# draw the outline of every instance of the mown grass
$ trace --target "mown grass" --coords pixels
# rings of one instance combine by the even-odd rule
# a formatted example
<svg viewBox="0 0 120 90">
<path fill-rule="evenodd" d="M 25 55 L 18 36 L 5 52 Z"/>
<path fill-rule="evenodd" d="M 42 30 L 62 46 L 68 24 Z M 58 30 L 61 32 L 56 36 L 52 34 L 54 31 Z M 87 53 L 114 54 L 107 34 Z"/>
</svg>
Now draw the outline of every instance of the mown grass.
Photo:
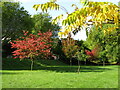
<svg viewBox="0 0 120 90">
<path fill-rule="evenodd" d="M 32 71 L 30 69 L 30 64 L 31 62 L 27 60 L 22 61 L 11 59 L 3 59 L 3 63 L 2 78 L 2 87 L 5 88 L 117 88 L 118 86 L 118 67 L 117 65 L 105 66 L 81 66 L 80 72 L 78 75 L 77 70 L 78 66 L 70 66 L 63 63 L 59 61 L 55 60 L 36 60 L 35 64 L 34 62 L 34 67 Z"/>
</svg>

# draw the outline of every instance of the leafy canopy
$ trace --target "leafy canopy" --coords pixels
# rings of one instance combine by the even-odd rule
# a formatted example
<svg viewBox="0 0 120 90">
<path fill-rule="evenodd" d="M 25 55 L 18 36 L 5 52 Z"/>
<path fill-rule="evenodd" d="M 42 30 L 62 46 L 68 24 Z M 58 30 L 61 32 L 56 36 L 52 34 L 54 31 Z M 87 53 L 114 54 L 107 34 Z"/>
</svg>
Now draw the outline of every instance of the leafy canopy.
<svg viewBox="0 0 120 90">
<path fill-rule="evenodd" d="M 33 26 L 33 22 L 30 15 L 28 13 L 22 6 L 21 8 L 19 3 L 11 2 L 2 2 L 2 40 L 3 38 L 5 42 L 7 39 L 7 42 L 11 40 L 14 40 L 19 37 L 22 36 L 22 31 L 24 30 L 28 31 L 29 29 L 30 31 Z"/>
<path fill-rule="evenodd" d="M 33 59 L 37 56 L 40 56 L 42 58 L 48 58 L 49 56 L 50 54 L 51 56 L 51 41 L 52 43 L 51 38 L 52 34 L 49 30 L 48 32 L 44 33 L 39 32 L 38 35 L 28 34 L 28 32 L 24 32 L 24 37 L 23 37 L 20 39 L 14 40 L 16 41 L 11 42 L 12 46 L 12 48 L 16 48 L 17 50 L 14 51 L 13 54 L 15 57 L 16 58 L 25 59 L 23 58 L 28 58 Z"/>
<path fill-rule="evenodd" d="M 79 47 L 80 46 L 76 45 L 76 41 L 74 40 L 69 36 L 69 37 L 66 38 L 68 39 L 63 39 L 62 42 L 62 49 L 67 58 L 71 58 L 76 56 L 77 51 L 79 51 Z"/>
<path fill-rule="evenodd" d="M 43 32 L 47 32 L 48 30 L 52 30 L 53 32 L 58 30 L 60 27 L 58 25 L 54 24 L 51 23 L 52 17 L 47 13 L 40 13 L 33 15 L 33 17 L 32 18 L 34 22 L 34 26 L 33 31 L 34 33 L 39 31 Z"/>
<path fill-rule="evenodd" d="M 119 60 L 118 61 L 119 56 L 118 51 L 119 49 L 118 38 L 120 35 L 117 29 L 111 29 L 111 31 L 107 32 L 108 28 L 112 28 L 116 26 L 113 24 L 103 24 L 102 31 L 100 27 L 97 31 L 96 28 L 97 27 L 93 27 L 89 33 L 87 40 L 85 41 L 85 45 L 86 44 L 88 48 L 92 49 L 95 48 L 96 45 L 99 45 L 99 49 L 98 47 L 99 51 L 98 49 L 99 53 L 98 53 L 99 55 L 97 56 L 103 60 L 104 59 L 106 60 L 104 61 L 111 62 L 118 62 Z"/>
<path fill-rule="evenodd" d="M 108 2 L 95 2 L 86 0 L 82 0 L 82 3 L 85 5 L 81 8 L 78 8 L 76 7 L 74 12 L 70 13 L 70 15 L 67 11 L 66 14 L 67 12 L 67 18 L 65 19 L 63 19 L 64 15 L 63 14 L 57 17 L 53 20 L 53 23 L 57 23 L 60 20 L 62 20 L 62 24 L 65 28 L 63 32 L 59 32 L 60 37 L 62 35 L 67 35 L 69 32 L 74 30 L 78 28 L 83 26 L 87 26 L 88 24 L 86 23 L 87 19 L 87 18 L 91 16 L 93 18 L 89 21 L 92 21 L 93 24 L 98 27 L 102 28 L 102 24 L 105 23 L 111 23 L 116 25 L 115 29 L 116 28 L 117 28 L 118 23 L 119 25 L 119 16 L 118 18 L 119 12 L 119 7 L 116 5 L 112 3 Z M 59 10 L 61 6 L 55 2 L 58 0 L 52 0 L 52 1 L 44 3 L 45 4 L 37 4 L 32 7 L 36 9 L 37 11 L 39 7 L 41 9 L 42 9 L 43 12 L 48 11 L 48 9 L 53 10 Z M 75 6 L 74 4 L 71 6 Z"/>
</svg>

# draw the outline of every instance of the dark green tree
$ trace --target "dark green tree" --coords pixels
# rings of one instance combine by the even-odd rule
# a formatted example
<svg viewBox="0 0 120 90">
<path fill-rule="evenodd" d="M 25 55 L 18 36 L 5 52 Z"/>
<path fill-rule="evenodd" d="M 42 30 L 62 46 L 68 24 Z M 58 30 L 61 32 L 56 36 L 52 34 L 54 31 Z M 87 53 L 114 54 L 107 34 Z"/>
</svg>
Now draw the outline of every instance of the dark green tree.
<svg viewBox="0 0 120 90">
<path fill-rule="evenodd" d="M 53 31 L 53 35 L 57 36 L 57 31 L 61 28 L 56 24 L 52 24 L 51 21 L 52 21 L 52 17 L 47 13 L 39 13 L 37 14 L 36 14 L 32 17 L 34 22 L 34 24 L 33 33 L 38 32 L 36 31 L 47 32 L 49 30 Z"/>
<path fill-rule="evenodd" d="M 26 10 L 25 11 L 23 7 L 22 6 L 21 8 L 19 3 L 11 2 L 2 2 L 2 37 L 3 43 L 6 42 L 11 41 L 9 40 L 13 40 L 21 36 L 22 35 L 22 31 L 24 30 L 29 31 L 27 30 L 31 30 L 32 27 L 33 29 L 34 24 L 33 26 L 33 22 L 31 18 L 31 17 Z"/>
</svg>

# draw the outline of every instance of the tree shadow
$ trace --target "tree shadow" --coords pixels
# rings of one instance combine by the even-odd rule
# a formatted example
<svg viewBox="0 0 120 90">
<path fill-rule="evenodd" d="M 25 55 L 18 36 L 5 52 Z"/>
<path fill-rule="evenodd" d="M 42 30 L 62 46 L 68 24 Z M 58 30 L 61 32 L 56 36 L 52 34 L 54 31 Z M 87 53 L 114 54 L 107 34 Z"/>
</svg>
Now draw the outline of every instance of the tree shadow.
<svg viewBox="0 0 120 90">
<path fill-rule="evenodd" d="M 66 72 L 73 73 L 77 72 L 78 68 L 78 66 L 57 66 L 51 67 L 53 66 L 38 66 L 40 67 L 36 66 L 38 67 L 33 67 L 33 71 L 36 70 L 42 70 L 51 71 L 65 73 Z M 80 68 L 80 72 L 103 72 L 108 70 L 112 70 L 113 69 L 105 68 L 101 67 L 103 66 L 96 67 L 98 66 L 81 66 Z M 20 68 L 10 68 L 12 69 L 8 68 L 10 69 L 4 69 L 7 70 L 30 70 L 30 68 L 22 68 L 24 69 Z M 11 73 L 7 72 L 3 72 L 2 74 L 16 74 L 18 73 L 13 73 L 9 72 Z"/>
<path fill-rule="evenodd" d="M 65 72 L 70 72 L 72 73 L 77 72 L 78 68 L 78 66 L 71 66 L 63 64 L 59 64 L 61 65 L 57 64 L 60 63 L 56 61 L 56 62 L 54 61 L 47 61 L 45 64 L 44 60 L 41 64 L 41 62 L 35 62 L 33 67 L 33 71 L 36 70 L 41 70 L 52 71 L 64 73 Z M 18 61 L 14 60 L 13 61 L 11 60 L 7 60 L 9 61 L 4 61 L 2 70 L 30 70 L 30 67 L 31 63 L 28 59 L 28 61 L 24 61 L 20 62 L 18 59 Z M 80 68 L 80 72 L 103 72 L 107 70 L 113 70 L 108 68 L 107 67 L 99 66 L 81 66 Z M 11 73 L 7 72 L 3 72 L 2 74 L 16 74 L 18 73 L 14 73 L 10 72 Z M 52 62 L 52 64 L 50 66 L 49 64 Z M 54 65 L 53 63 L 54 62 Z"/>
<path fill-rule="evenodd" d="M 78 66 L 66 66 L 68 67 L 64 66 L 57 66 L 55 67 L 43 67 L 38 69 L 41 70 L 46 70 L 58 72 L 64 73 L 65 72 L 72 72 L 73 73 L 78 71 Z M 99 67 L 95 67 L 97 66 L 93 67 L 81 66 L 80 71 L 81 72 L 103 72 L 107 70 L 113 70 L 111 69 Z M 34 70 L 35 70 L 35 69 L 34 68 Z"/>
<path fill-rule="evenodd" d="M 13 72 L 1 72 L 0 74 L 4 75 L 7 74 L 7 75 L 10 74 L 10 75 L 13 74 L 11 75 L 20 74 L 22 73 L 15 72 L 17 73 Z"/>
</svg>

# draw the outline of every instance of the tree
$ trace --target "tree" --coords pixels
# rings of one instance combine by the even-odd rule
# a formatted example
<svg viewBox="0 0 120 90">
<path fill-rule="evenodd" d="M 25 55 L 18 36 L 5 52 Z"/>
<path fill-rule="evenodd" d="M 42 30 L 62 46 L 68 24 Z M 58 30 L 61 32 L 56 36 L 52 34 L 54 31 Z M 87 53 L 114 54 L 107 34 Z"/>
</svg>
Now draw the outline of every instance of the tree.
<svg viewBox="0 0 120 90">
<path fill-rule="evenodd" d="M 80 48 L 76 45 L 76 41 L 72 39 L 70 35 L 69 35 L 66 40 L 62 40 L 62 49 L 67 58 L 71 59 L 70 60 L 70 65 L 72 65 L 72 58 L 76 56 L 76 52 L 80 49 L 77 48 Z"/>
<path fill-rule="evenodd" d="M 24 37 L 23 37 L 12 42 L 11 41 L 12 47 L 12 48 L 16 48 L 17 50 L 14 51 L 13 54 L 15 57 L 16 58 L 25 59 L 23 58 L 28 58 L 32 61 L 31 65 L 31 69 L 32 71 L 33 63 L 34 59 L 38 56 L 42 58 L 46 58 L 45 59 L 49 57 L 51 54 L 51 41 L 52 43 L 51 38 L 52 34 L 49 30 L 48 32 L 44 33 L 39 32 L 38 35 L 28 34 L 28 32 L 24 32 Z"/>
<path fill-rule="evenodd" d="M 118 52 L 119 49 L 118 38 L 120 34 L 118 31 L 119 30 L 115 28 L 114 25 L 104 25 L 103 27 L 104 31 L 108 29 L 105 28 L 111 28 L 107 30 L 109 30 L 109 32 L 104 32 L 103 39 L 104 43 L 103 41 L 103 44 L 100 45 L 104 47 L 102 47 L 101 57 L 104 56 L 106 57 L 106 60 L 104 60 L 110 63 L 115 62 L 119 62 L 119 58 L 118 60 L 119 54 L 118 55 L 119 50 Z"/>
<path fill-rule="evenodd" d="M 110 63 L 114 62 L 118 62 L 118 55 L 119 57 L 118 52 L 119 47 L 118 43 L 118 39 L 119 35 L 116 28 L 114 28 L 114 25 L 108 24 L 104 24 L 102 30 L 99 28 L 99 30 L 98 28 L 99 32 L 97 31 L 95 26 L 92 28 L 85 43 L 86 43 L 86 44 L 90 49 L 91 47 L 91 50 L 95 48 L 97 44 L 99 46 L 98 49 L 99 47 L 98 51 L 99 53 L 98 58 L 101 58 L 99 59 L 103 61 L 99 61 L 100 62 L 104 61 L 103 62 L 103 66 L 105 63 L 106 62 Z M 110 28 L 112 29 L 107 29 Z"/>
<path fill-rule="evenodd" d="M 11 40 L 15 40 L 16 38 L 21 37 L 22 34 L 22 30 L 27 30 L 25 31 L 31 30 L 31 29 L 33 26 L 33 22 L 30 15 L 28 13 L 22 6 L 21 8 L 19 3 L 7 2 L 2 2 L 2 37 L 3 43 L 11 41 Z"/>
<path fill-rule="evenodd" d="M 90 51 L 86 50 L 85 49 L 85 53 L 89 56 L 90 61 L 91 60 L 97 59 L 99 55 L 100 48 L 97 44 L 97 46 L 95 46 L 93 50 Z"/>
<path fill-rule="evenodd" d="M 110 36 L 109 32 L 116 30 L 118 36 L 119 34 L 119 25 L 120 25 L 119 23 L 120 19 L 119 21 L 120 12 L 119 14 L 120 9 L 119 11 L 119 6 L 116 5 L 112 3 L 108 2 L 95 2 L 87 0 L 82 0 L 80 1 L 84 4 L 82 8 L 78 8 L 75 4 L 71 5 L 76 8 L 75 9 L 72 13 L 67 12 L 67 10 L 63 7 L 56 3 L 57 0 L 52 0 L 43 4 L 37 4 L 32 7 L 36 9 L 37 11 L 39 7 L 44 13 L 46 10 L 46 13 L 48 9 L 53 10 L 58 10 L 62 9 L 65 10 L 66 14 L 67 14 L 67 18 L 65 19 L 63 19 L 64 15 L 62 14 L 57 17 L 51 22 L 56 23 L 58 23 L 61 19 L 62 23 L 63 27 L 64 25 L 64 32 L 62 28 L 61 31 L 63 32 L 59 32 L 58 35 L 60 35 L 58 36 L 67 35 L 72 31 L 76 30 L 81 27 L 89 25 L 87 22 L 92 22 L 92 23 L 96 28 L 97 33 L 102 32 L 107 33 L 109 34 L 103 34 L 106 36 Z M 108 26 L 105 30 L 103 29 L 102 29 L 104 24 L 113 24 L 113 26 L 109 27 Z M 86 18 L 91 17 L 93 18 L 89 20 Z M 105 48 L 103 45 L 102 49 L 103 50 L 105 50 Z M 103 41 L 103 44 L 104 44 L 108 41 Z M 102 53 L 103 57 L 105 57 L 104 55 L 106 54 Z M 112 39 L 115 37 L 110 38 Z M 98 41 L 100 39 L 99 37 Z M 99 31 L 102 30 L 104 31 Z"/>
<path fill-rule="evenodd" d="M 69 14 L 64 7 L 63 7 L 56 3 L 57 0 L 52 0 L 49 2 L 47 2 L 43 4 L 37 4 L 32 7 L 36 9 L 37 11 L 39 7 L 40 9 L 41 7 L 41 9 L 44 13 L 46 10 L 46 13 L 48 9 L 53 10 L 58 10 L 62 8 L 62 9 L 66 11 L 67 17 L 66 19 L 63 19 L 64 14 L 60 15 L 53 20 L 53 23 L 57 23 L 58 21 L 62 20 L 62 25 L 65 27 L 63 32 L 59 32 L 60 37 L 62 35 L 66 35 L 70 33 L 68 32 L 70 32 L 77 29 L 78 28 L 84 26 L 88 25 L 87 24 L 86 22 L 88 17 L 92 17 L 93 18 L 89 21 L 92 21 L 95 26 L 102 28 L 102 24 L 105 23 L 115 24 L 117 29 L 117 25 L 119 24 L 119 7 L 116 5 L 112 3 L 108 2 L 95 2 L 87 0 L 82 0 L 83 5 L 84 4 L 83 8 L 80 8 L 80 9 L 74 4 L 71 6 L 75 7 L 75 11 Z"/>
<path fill-rule="evenodd" d="M 47 32 L 48 30 L 52 30 L 54 33 L 54 31 L 58 31 L 60 28 L 57 24 L 53 24 L 51 23 L 52 17 L 47 13 L 39 13 L 34 15 L 33 14 L 33 18 L 32 16 L 34 23 L 33 33 L 34 32 L 40 31 L 43 32 Z"/>
<path fill-rule="evenodd" d="M 80 70 L 80 64 L 81 66 L 80 61 L 85 61 L 85 65 L 86 63 L 87 55 L 86 55 L 84 50 L 80 48 L 80 50 L 76 52 L 76 57 L 78 60 L 78 74 Z"/>
<path fill-rule="evenodd" d="M 57 43 L 58 42 L 56 42 L 58 38 L 57 39 L 58 31 L 60 28 L 61 27 L 56 24 L 52 24 L 52 22 L 51 24 L 52 18 L 48 13 L 39 13 L 34 15 L 33 16 L 32 18 L 34 22 L 34 28 L 33 26 L 32 33 L 36 34 L 35 33 L 37 34 L 38 31 L 44 32 L 48 32 L 46 31 L 51 30 L 52 32 L 52 42 L 53 40 L 52 46 L 52 50 L 54 50 Z M 59 52 L 58 50 L 57 52 Z"/>
</svg>

